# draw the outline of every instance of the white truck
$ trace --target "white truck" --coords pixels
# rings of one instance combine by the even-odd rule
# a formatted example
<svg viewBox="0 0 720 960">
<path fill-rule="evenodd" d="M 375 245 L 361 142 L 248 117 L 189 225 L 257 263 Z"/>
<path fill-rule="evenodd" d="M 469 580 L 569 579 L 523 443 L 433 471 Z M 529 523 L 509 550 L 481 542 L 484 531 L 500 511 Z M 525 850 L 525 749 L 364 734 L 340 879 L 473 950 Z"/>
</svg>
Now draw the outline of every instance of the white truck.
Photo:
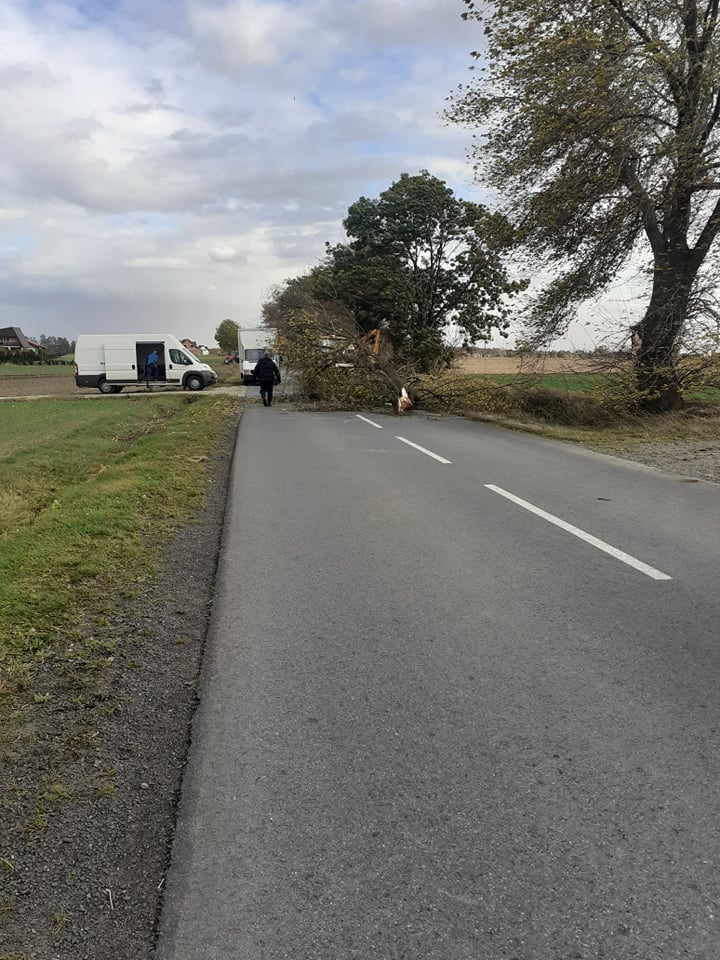
<svg viewBox="0 0 720 960">
<path fill-rule="evenodd" d="M 217 381 L 217 374 L 209 365 L 198 360 L 173 334 L 136 334 L 92 335 L 82 334 L 77 337 L 74 358 L 75 383 L 79 387 L 96 387 L 104 394 L 119 393 L 124 386 L 146 384 L 173 385 L 196 392 Z"/>
<path fill-rule="evenodd" d="M 238 355 L 241 366 L 241 383 L 246 384 L 252 384 L 257 383 L 253 375 L 253 370 L 257 362 L 263 355 L 265 349 L 270 348 L 272 352 L 274 361 L 278 361 L 273 347 L 275 332 L 267 327 L 260 328 L 238 328 Z"/>
</svg>

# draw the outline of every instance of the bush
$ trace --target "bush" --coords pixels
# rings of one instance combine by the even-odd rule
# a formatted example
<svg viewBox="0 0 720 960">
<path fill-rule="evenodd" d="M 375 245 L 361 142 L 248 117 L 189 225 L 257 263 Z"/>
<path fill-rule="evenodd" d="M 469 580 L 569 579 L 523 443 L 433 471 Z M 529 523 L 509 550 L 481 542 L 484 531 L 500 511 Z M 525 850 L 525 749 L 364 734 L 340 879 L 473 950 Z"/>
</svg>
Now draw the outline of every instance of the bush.
<svg viewBox="0 0 720 960">
<path fill-rule="evenodd" d="M 0 349 L 0 363 L 10 363 L 18 365 L 28 365 L 45 363 L 46 360 L 43 354 L 30 350 L 18 350 Z"/>
<path fill-rule="evenodd" d="M 331 366 L 321 370 L 303 369 L 298 376 L 298 393 L 307 399 L 350 409 L 383 405 L 387 399 L 378 385 L 368 378 L 365 371 L 352 368 L 340 368 Z"/>
<path fill-rule="evenodd" d="M 585 426 L 599 426 L 608 423 L 617 418 L 619 412 L 606 405 L 594 394 L 576 393 L 540 388 L 525 390 L 514 388 L 515 401 L 520 412 L 539 420 L 566 425 Z"/>
<path fill-rule="evenodd" d="M 598 426 L 610 423 L 628 413 L 633 405 L 626 392 L 626 385 L 617 385 L 615 392 L 575 392 L 553 389 L 511 381 L 506 383 L 475 376 L 464 376 L 449 372 L 436 378 L 424 377 L 417 386 L 421 406 L 427 409 L 461 414 L 482 413 L 519 419 L 528 418 L 566 425 Z"/>
<path fill-rule="evenodd" d="M 510 391 L 503 384 L 473 376 L 465 376 L 449 371 L 436 377 L 424 376 L 414 385 L 418 395 L 419 403 L 423 408 L 431 410 L 443 410 L 450 413 L 463 413 L 469 411 L 482 411 L 488 413 L 510 415 L 514 412 L 514 402 Z"/>
</svg>

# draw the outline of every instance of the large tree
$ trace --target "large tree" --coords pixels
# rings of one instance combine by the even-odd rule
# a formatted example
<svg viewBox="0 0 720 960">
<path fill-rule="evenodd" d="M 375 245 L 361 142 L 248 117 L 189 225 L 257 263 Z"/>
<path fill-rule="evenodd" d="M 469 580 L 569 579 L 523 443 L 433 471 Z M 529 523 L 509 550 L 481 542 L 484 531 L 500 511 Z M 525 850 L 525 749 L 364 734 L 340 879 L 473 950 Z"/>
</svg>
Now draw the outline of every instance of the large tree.
<svg viewBox="0 0 720 960">
<path fill-rule="evenodd" d="M 717 125 L 720 115 L 719 0 L 498 0 L 487 6 L 466 0 L 464 18 L 482 23 L 488 49 L 474 55 L 481 66 L 479 78 L 456 93 L 449 118 L 479 128 L 474 150 L 478 173 L 510 197 L 511 216 L 537 265 L 549 267 L 555 275 L 534 301 L 531 322 L 538 340 L 548 340 L 563 332 L 580 302 L 604 290 L 630 258 L 645 253 L 653 285 L 645 313 L 635 329 L 637 376 L 647 408 L 660 411 L 680 406 L 678 348 L 690 317 L 701 271 L 707 267 L 720 224 L 720 156 Z"/>
<path fill-rule="evenodd" d="M 350 242 L 329 247 L 324 262 L 310 275 L 314 294 L 321 299 L 337 299 L 349 309 L 361 331 L 383 326 L 398 356 L 427 364 L 443 353 L 443 330 L 454 324 L 469 341 L 488 336 L 494 327 L 502 331 L 507 327 L 509 298 L 525 285 L 509 278 L 501 257 L 513 239 L 506 219 L 478 204 L 459 199 L 444 182 L 424 171 L 416 176 L 404 174 L 375 200 L 362 197 L 351 206 L 343 223 Z"/>
<path fill-rule="evenodd" d="M 63 337 L 51 336 L 43 334 L 39 338 L 39 345 L 45 352 L 48 357 L 57 357 L 72 354 L 74 349 L 74 342 L 70 341 Z"/>
<path fill-rule="evenodd" d="M 224 319 L 215 330 L 215 339 L 223 353 L 235 353 L 238 349 L 238 335 L 239 325 L 234 321 L 230 319 Z"/>
</svg>

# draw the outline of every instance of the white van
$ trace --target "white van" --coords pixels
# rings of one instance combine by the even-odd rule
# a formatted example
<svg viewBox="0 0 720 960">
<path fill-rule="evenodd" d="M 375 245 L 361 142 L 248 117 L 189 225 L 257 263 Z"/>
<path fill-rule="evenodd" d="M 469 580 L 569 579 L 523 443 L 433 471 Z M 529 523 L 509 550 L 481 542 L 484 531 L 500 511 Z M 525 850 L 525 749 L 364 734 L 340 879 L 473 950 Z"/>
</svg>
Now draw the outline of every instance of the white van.
<svg viewBox="0 0 720 960">
<path fill-rule="evenodd" d="M 175 336 L 168 334 L 150 334 L 84 335 L 77 336 L 74 359 L 75 381 L 77 387 L 96 387 L 104 394 L 118 393 L 124 386 L 144 384 L 174 385 L 196 391 L 216 382 L 218 374 L 207 364 L 202 362 L 185 348 Z"/>
<path fill-rule="evenodd" d="M 268 328 L 239 328 L 238 333 L 238 353 L 241 366 L 241 383 L 246 384 L 252 384 L 256 383 L 253 372 L 255 366 L 264 353 L 265 348 L 270 348 L 274 359 L 277 363 L 277 358 L 273 349 L 273 344 L 275 332 Z"/>
</svg>

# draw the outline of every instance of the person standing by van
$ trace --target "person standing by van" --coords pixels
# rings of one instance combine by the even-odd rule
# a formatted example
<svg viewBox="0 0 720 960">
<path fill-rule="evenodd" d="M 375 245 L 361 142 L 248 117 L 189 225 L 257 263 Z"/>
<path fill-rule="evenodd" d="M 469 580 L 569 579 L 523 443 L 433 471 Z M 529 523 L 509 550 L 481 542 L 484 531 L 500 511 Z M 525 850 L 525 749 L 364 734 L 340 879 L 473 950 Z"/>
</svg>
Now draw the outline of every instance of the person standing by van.
<svg viewBox="0 0 720 960">
<path fill-rule="evenodd" d="M 264 354 L 257 363 L 253 370 L 253 374 L 260 387 L 260 393 L 264 406 L 270 406 L 272 402 L 274 383 L 281 384 L 281 377 L 279 369 L 272 358 L 271 350 L 265 347 Z"/>
<path fill-rule="evenodd" d="M 151 353 L 147 356 L 146 363 L 146 380 L 153 379 L 158 379 L 159 369 L 159 355 L 157 350 L 153 349 Z"/>
</svg>

